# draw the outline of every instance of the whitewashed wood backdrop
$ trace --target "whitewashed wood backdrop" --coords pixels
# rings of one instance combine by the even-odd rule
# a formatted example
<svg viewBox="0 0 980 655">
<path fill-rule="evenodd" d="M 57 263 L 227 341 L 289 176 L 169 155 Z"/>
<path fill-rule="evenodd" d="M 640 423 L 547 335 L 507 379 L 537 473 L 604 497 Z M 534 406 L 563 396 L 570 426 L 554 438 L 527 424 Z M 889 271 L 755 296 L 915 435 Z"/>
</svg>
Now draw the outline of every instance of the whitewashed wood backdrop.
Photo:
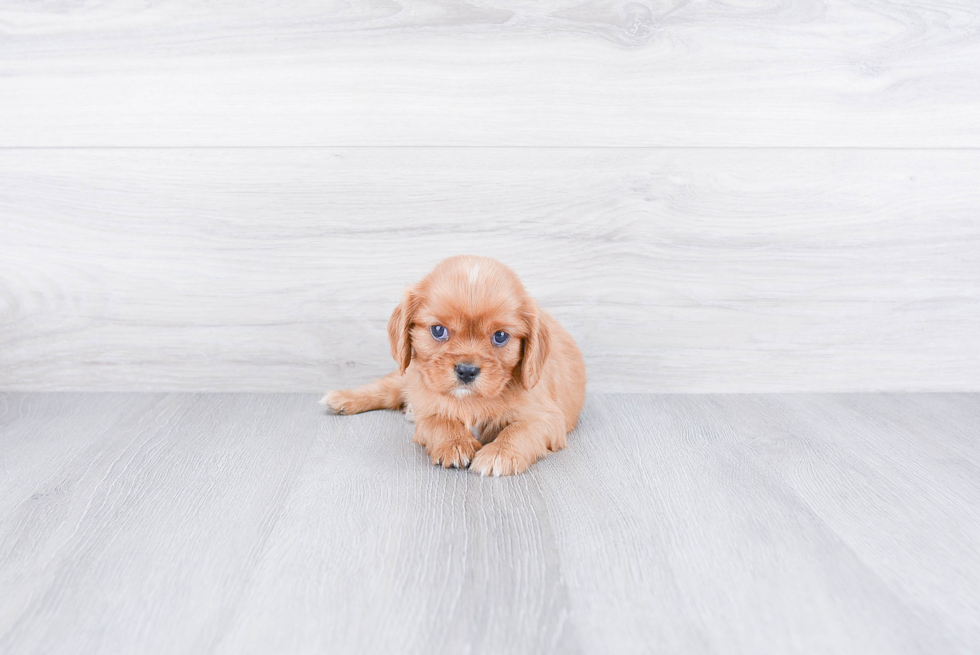
<svg viewBox="0 0 980 655">
<path fill-rule="evenodd" d="M 782 2 L 572 0 L 197 2 L 189 0 L 26 3 L 0 0 L 0 390 L 314 391 L 363 382 L 392 368 L 383 326 L 403 287 L 451 253 L 497 256 L 519 272 L 534 295 L 569 327 L 586 353 L 592 391 L 980 390 L 980 6 L 975 1 L 789 0 Z"/>
</svg>

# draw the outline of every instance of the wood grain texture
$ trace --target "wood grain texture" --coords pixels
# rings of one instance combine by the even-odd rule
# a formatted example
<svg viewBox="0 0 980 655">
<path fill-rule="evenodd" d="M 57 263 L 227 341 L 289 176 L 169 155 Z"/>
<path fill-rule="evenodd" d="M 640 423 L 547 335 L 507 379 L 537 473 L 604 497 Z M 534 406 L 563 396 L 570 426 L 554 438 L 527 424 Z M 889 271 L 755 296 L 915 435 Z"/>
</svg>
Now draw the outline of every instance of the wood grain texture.
<svg viewBox="0 0 980 655">
<path fill-rule="evenodd" d="M 382 411 L 354 417 L 321 416 L 313 395 L 3 394 L 0 405 L 0 652 L 101 653 L 543 653 L 966 653 L 980 650 L 980 483 L 980 449 L 975 438 L 980 398 L 975 395 L 591 395 L 569 447 L 516 478 L 490 479 L 434 467 L 410 440 L 411 427 L 400 415 Z"/>
<path fill-rule="evenodd" d="M 467 252 L 495 256 L 516 269 L 533 295 L 568 327 L 585 352 L 592 391 L 947 391 L 980 389 L 980 151 L 912 151 L 781 149 L 354 149 L 0 150 L 0 389 L 13 390 L 321 391 L 365 382 L 392 369 L 384 325 L 402 290 L 443 257 Z"/>
<path fill-rule="evenodd" d="M 50 411 L 104 414 L 103 421 L 118 416 L 111 429 L 90 435 L 84 423 L 68 430 L 25 411 L 3 430 L 4 441 L 11 429 L 31 434 L 31 444 L 59 438 L 63 429 L 75 451 L 56 468 L 38 472 L 35 462 L 44 453 L 38 448 L 23 447 L 14 452 L 2 450 L 5 472 L 1 497 L 30 485 L 30 492 L 17 495 L 18 505 L 4 512 L 0 537 L 0 579 L 6 592 L 0 596 L 0 653 L 76 652 L 139 652 L 150 646 L 158 652 L 204 652 L 213 648 L 251 577 L 254 566 L 317 430 L 318 417 L 304 409 L 310 399 L 292 396 L 120 396 L 107 398 L 87 395 L 34 398 L 16 395 L 4 397 L 6 411 L 26 403 Z M 128 402 L 129 410 L 119 414 L 121 402 Z M 84 450 L 74 444 L 91 442 Z"/>
<path fill-rule="evenodd" d="M 910 396 L 669 396 L 605 397 L 590 404 L 577 442 L 563 454 L 565 462 L 545 460 L 538 474 L 553 473 L 544 489 L 550 522 L 558 526 L 558 547 L 585 652 L 828 653 L 863 652 L 971 652 L 980 636 L 976 615 L 963 612 L 980 600 L 976 590 L 980 559 L 969 545 L 980 535 L 974 520 L 980 495 L 976 485 L 940 482 L 931 495 L 945 498 L 926 512 L 927 498 L 907 504 L 913 492 L 903 485 L 927 487 L 936 482 L 926 471 L 941 451 L 930 444 L 912 445 L 897 457 L 899 464 L 870 470 L 867 462 L 882 449 L 876 415 L 841 414 L 842 404 L 855 399 L 884 412 Z M 917 432 L 930 432 L 941 443 L 946 433 L 935 426 L 936 414 L 912 411 L 890 435 L 911 441 Z M 822 443 L 846 440 L 858 433 L 865 437 L 842 456 Z M 943 605 L 947 611 L 922 612 Z"/>
<path fill-rule="evenodd" d="M 919 0 L 897 3 L 880 0 L 791 0 L 775 3 L 602 0 L 488 1 L 465 3 L 442 0 L 212 3 L 176 0 L 148 4 L 118 1 L 94 3 L 4 3 L 0 16 L 0 146 L 228 146 L 391 145 L 980 147 L 980 10 L 973 0 Z"/>
</svg>

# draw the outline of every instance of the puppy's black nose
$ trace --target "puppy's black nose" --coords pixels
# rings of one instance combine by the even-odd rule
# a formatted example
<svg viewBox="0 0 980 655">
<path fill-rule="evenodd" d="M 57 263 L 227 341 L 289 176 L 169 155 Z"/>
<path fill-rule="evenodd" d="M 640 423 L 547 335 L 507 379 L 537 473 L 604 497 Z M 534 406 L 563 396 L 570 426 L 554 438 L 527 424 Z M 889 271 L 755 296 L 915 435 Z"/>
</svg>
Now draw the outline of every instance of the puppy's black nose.
<svg viewBox="0 0 980 655">
<path fill-rule="evenodd" d="M 457 377 L 462 383 L 470 383 L 480 374 L 480 368 L 476 366 L 468 364 L 457 364 L 454 369 Z"/>
</svg>

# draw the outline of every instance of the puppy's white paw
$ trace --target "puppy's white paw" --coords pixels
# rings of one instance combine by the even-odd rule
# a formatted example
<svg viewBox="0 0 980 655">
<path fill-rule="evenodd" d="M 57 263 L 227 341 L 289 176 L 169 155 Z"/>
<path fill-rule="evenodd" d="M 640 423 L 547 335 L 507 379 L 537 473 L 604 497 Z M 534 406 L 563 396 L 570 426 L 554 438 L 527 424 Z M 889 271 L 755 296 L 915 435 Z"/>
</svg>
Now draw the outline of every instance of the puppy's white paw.
<svg viewBox="0 0 980 655">
<path fill-rule="evenodd" d="M 403 411 L 404 415 L 407 421 L 414 423 L 415 421 L 415 417 L 413 409 L 411 403 L 408 403 L 404 406 Z"/>
<path fill-rule="evenodd" d="M 331 391 L 326 394 L 320 399 L 319 404 L 324 405 L 331 414 L 345 414 L 345 394 L 341 391 Z"/>
<path fill-rule="evenodd" d="M 481 448 L 476 454 L 471 463 L 469 469 L 483 476 L 508 476 L 524 472 L 533 462 L 528 457 L 510 450 L 495 441 Z"/>
<path fill-rule="evenodd" d="M 437 444 L 426 447 L 432 464 L 441 465 L 445 468 L 455 467 L 464 468 L 469 464 L 481 446 L 480 442 L 471 438 L 447 439 Z"/>
</svg>

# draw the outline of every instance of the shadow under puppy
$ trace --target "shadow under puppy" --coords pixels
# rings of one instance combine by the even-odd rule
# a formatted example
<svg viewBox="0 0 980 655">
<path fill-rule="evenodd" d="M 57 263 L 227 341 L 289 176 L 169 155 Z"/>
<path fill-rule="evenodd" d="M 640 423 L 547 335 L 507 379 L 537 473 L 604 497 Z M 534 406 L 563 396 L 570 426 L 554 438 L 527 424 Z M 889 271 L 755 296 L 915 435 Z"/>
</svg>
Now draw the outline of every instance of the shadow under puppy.
<svg viewBox="0 0 980 655">
<path fill-rule="evenodd" d="M 391 350 L 400 370 L 365 386 L 327 393 L 320 402 L 339 414 L 352 414 L 378 409 L 404 409 L 416 422 L 414 441 L 425 447 L 433 463 L 447 467 L 469 467 L 482 475 L 509 475 L 525 471 L 535 461 L 566 446 L 566 435 L 575 427 L 585 396 L 585 368 L 582 355 L 568 332 L 530 298 L 514 272 L 494 259 L 460 255 L 443 261 L 419 283 L 407 289 L 388 323 Z"/>
</svg>

